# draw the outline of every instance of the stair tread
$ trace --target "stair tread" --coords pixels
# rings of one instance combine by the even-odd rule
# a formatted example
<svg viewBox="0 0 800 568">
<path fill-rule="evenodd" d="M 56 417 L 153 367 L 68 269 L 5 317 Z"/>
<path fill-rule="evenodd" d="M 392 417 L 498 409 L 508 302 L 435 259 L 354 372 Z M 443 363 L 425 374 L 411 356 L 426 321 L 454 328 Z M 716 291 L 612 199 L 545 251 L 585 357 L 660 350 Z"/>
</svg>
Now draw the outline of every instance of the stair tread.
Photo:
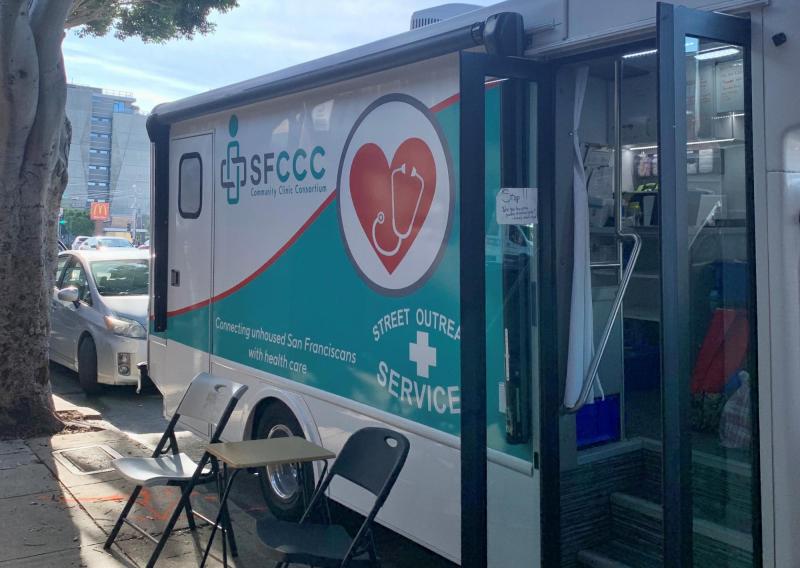
<svg viewBox="0 0 800 568">
<path fill-rule="evenodd" d="M 693 497 L 693 512 L 694 518 L 714 523 L 749 535 L 752 525 L 751 511 L 742 509 L 735 504 L 722 502 L 695 493 Z M 661 495 L 652 493 L 647 487 L 642 486 L 630 489 L 629 495 L 654 503 L 660 506 L 661 502 Z"/>
<path fill-rule="evenodd" d="M 726 471 L 732 474 L 744 476 L 750 478 L 752 474 L 752 464 L 749 457 L 735 455 L 736 452 L 729 451 L 725 455 L 700 449 L 693 448 L 691 453 L 693 464 L 700 464 L 708 467 Z M 648 438 L 642 438 L 642 444 L 645 449 L 661 455 L 662 445 L 660 441 L 655 440 Z"/>
<path fill-rule="evenodd" d="M 722 542 L 731 547 L 743 550 L 752 553 L 752 537 L 750 533 L 741 531 L 710 520 L 696 517 L 693 524 L 693 529 L 695 534 Z M 619 492 L 611 494 L 611 503 L 615 506 L 625 509 L 632 510 L 640 514 L 645 515 L 660 523 L 663 517 L 661 505 L 650 500 L 628 493 Z M 642 527 L 643 531 L 647 529 Z"/>
<path fill-rule="evenodd" d="M 585 566 L 593 568 L 660 568 L 661 560 L 660 551 L 655 550 L 651 552 L 643 551 L 620 540 L 613 540 L 594 548 L 580 551 L 577 558 L 579 563 Z"/>
</svg>

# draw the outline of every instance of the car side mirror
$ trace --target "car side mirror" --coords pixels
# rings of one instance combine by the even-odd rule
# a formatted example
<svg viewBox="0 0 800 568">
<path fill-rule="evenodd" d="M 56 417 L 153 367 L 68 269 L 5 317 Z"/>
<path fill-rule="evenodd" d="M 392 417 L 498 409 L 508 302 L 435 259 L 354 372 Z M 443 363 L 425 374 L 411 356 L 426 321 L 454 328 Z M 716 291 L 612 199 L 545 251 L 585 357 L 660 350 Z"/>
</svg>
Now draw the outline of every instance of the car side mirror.
<svg viewBox="0 0 800 568">
<path fill-rule="evenodd" d="M 60 301 L 67 302 L 77 303 L 79 300 L 79 290 L 73 286 L 69 286 L 69 287 L 59 290 L 57 294 L 57 297 Z"/>
</svg>

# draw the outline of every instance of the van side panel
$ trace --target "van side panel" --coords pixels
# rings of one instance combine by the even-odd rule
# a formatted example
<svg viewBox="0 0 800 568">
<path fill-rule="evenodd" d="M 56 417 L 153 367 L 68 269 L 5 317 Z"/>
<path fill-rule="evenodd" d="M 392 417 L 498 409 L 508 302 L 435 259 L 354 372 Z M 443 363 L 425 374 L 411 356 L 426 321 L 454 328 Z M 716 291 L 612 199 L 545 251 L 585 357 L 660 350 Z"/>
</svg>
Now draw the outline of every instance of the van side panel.
<svg viewBox="0 0 800 568">
<path fill-rule="evenodd" d="M 225 439 L 249 438 L 253 410 L 268 391 L 301 397 L 311 416 L 299 417 L 308 435 L 336 451 L 353 431 L 370 424 L 386 424 L 407 433 L 413 444 L 406 467 L 378 521 L 454 560 L 460 557 L 459 461 L 460 373 L 458 189 L 458 62 L 455 54 L 330 86 L 173 125 L 173 138 L 214 131 L 214 197 L 213 290 L 207 301 L 198 300 L 198 310 L 210 310 L 211 371 L 252 385 L 226 429 Z M 489 412 L 488 441 L 490 451 L 516 463 L 516 469 L 491 462 L 493 485 L 489 490 L 491 542 L 516 542 L 491 551 L 497 565 L 516 565 L 537 560 L 539 543 L 529 530 L 538 525 L 539 478 L 532 465 L 533 445 L 506 442 L 504 413 Z M 487 86 L 487 169 L 490 186 L 499 171 L 499 89 Z M 191 328 L 192 308 L 169 317 L 167 336 L 183 349 L 205 350 L 179 331 Z M 503 375 L 503 345 L 489 345 L 489 408 L 499 409 L 497 382 Z M 333 497 L 359 511 L 368 503 L 350 487 L 335 486 Z M 160 381 L 176 383 L 167 390 L 174 396 L 186 383 L 177 372 Z M 502 287 L 494 284 L 488 288 L 502 295 Z"/>
</svg>

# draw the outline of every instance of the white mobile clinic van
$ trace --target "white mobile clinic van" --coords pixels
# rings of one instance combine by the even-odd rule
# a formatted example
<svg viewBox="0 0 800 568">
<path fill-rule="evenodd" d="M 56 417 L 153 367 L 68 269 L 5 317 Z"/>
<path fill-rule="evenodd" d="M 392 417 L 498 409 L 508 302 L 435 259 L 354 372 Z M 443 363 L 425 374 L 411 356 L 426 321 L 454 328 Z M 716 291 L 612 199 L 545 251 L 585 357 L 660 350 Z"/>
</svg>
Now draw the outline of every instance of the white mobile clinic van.
<svg viewBox="0 0 800 568">
<path fill-rule="evenodd" d="M 409 460 L 378 521 L 464 566 L 800 566 L 800 260 L 800 4 L 795 0 L 685 0 L 686 7 L 646 0 L 509 0 L 345 52 L 155 108 L 148 124 L 154 154 L 152 322 L 148 366 L 171 414 L 190 378 L 204 370 L 250 386 L 224 434 L 230 440 L 296 434 L 336 451 L 357 428 L 378 423 L 402 431 L 412 440 Z M 293 519 L 301 506 L 297 474 L 289 468 L 261 472 L 263 493 L 275 515 Z M 333 485 L 332 498 L 355 510 L 365 510 L 367 500 L 353 486 Z"/>
</svg>

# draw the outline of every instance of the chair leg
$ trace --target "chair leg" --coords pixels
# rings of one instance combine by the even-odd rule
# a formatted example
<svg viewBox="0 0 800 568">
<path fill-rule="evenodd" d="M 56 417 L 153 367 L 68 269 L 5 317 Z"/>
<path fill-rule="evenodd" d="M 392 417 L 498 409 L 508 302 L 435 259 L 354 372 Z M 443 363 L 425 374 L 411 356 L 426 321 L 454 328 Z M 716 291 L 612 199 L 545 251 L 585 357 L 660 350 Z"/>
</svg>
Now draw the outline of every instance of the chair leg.
<svg viewBox="0 0 800 568">
<path fill-rule="evenodd" d="M 373 534 L 370 531 L 368 550 L 370 560 L 370 564 L 372 568 L 380 568 L 381 564 L 378 558 Z"/>
<path fill-rule="evenodd" d="M 194 482 L 189 482 L 184 489 L 180 499 L 164 529 L 162 534 L 145 568 L 153 568 L 171 533 L 180 515 L 188 502 L 190 494 L 193 488 Z M 197 469 L 202 469 L 202 465 Z"/>
<path fill-rule="evenodd" d="M 229 510 L 226 502 L 224 507 L 223 520 L 223 525 L 225 528 L 225 533 L 227 536 L 230 546 L 231 554 L 233 558 L 238 557 L 238 548 L 235 540 L 235 536 Z"/>
<path fill-rule="evenodd" d="M 196 524 L 193 511 L 191 504 L 190 498 L 187 498 L 184 508 L 186 514 L 188 526 L 191 531 L 196 531 Z"/>
<path fill-rule="evenodd" d="M 142 486 L 136 486 L 130 496 L 127 502 L 106 541 L 104 544 L 104 549 L 109 549 L 113 543 L 120 530 L 125 519 L 129 513 L 138 497 L 142 489 Z"/>
</svg>

